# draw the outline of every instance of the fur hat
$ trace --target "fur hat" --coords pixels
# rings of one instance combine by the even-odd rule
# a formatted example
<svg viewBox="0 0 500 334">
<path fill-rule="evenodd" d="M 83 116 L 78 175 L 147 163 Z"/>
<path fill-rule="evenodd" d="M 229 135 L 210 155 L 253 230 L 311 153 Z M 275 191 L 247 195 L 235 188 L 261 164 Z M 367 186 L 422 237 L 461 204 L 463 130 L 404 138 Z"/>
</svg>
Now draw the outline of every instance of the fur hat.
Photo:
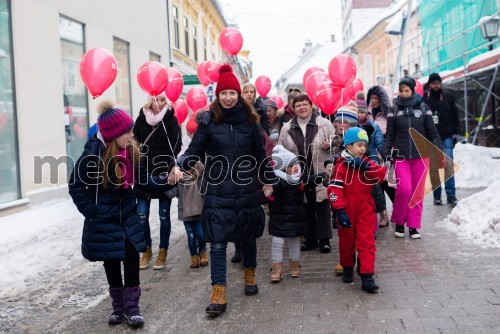
<svg viewBox="0 0 500 334">
<path fill-rule="evenodd" d="M 359 141 L 363 141 L 367 143 L 368 145 L 369 140 L 367 132 L 365 130 L 358 127 L 353 127 L 348 129 L 344 135 L 344 145 L 346 146 L 350 144 L 352 144 Z"/>
<path fill-rule="evenodd" d="M 430 74 L 430 75 L 428 79 L 428 84 L 433 82 L 436 81 L 442 82 L 442 79 L 438 73 L 434 73 Z"/>
<path fill-rule="evenodd" d="M 121 109 L 116 108 L 112 100 L 106 99 L 101 102 L 97 107 L 97 112 L 99 115 L 97 120 L 98 128 L 103 138 L 106 142 L 110 142 L 131 130 L 134 126 L 134 122 L 132 118 L 128 113 Z"/>
<path fill-rule="evenodd" d="M 399 83 L 399 86 L 404 85 L 408 86 L 411 90 L 413 94 L 415 91 L 416 82 L 413 78 L 406 76 L 402 78 Z"/>
<path fill-rule="evenodd" d="M 237 91 L 240 96 L 241 94 L 241 86 L 239 81 L 233 72 L 233 68 L 229 64 L 225 64 L 220 67 L 219 72 L 219 76 L 216 88 L 216 96 L 218 97 L 221 92 L 229 89 Z"/>
<path fill-rule="evenodd" d="M 338 121 L 342 121 L 346 120 L 350 123 L 357 124 L 358 122 L 358 111 L 356 107 L 346 105 L 339 108 L 336 113 L 335 120 Z"/>
</svg>

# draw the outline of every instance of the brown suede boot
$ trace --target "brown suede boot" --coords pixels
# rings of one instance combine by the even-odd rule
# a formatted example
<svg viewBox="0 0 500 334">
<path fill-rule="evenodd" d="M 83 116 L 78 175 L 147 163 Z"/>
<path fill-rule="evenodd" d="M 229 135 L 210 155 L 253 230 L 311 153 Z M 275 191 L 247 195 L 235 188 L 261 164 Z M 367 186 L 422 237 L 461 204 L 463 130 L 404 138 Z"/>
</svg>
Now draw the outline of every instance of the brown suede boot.
<svg viewBox="0 0 500 334">
<path fill-rule="evenodd" d="M 289 263 L 289 268 L 290 276 L 293 278 L 299 277 L 300 275 L 300 265 L 299 261 L 290 260 Z"/>
<path fill-rule="evenodd" d="M 215 315 L 219 315 L 225 311 L 227 307 L 226 290 L 226 286 L 220 285 L 213 285 L 212 288 L 212 292 L 210 296 L 210 304 L 205 310 L 207 314 Z"/>
<path fill-rule="evenodd" d="M 340 275 L 344 274 L 343 273 L 343 269 L 342 265 L 339 264 L 334 267 L 334 271 L 337 276 Z"/>
<path fill-rule="evenodd" d="M 165 268 L 167 255 L 168 250 L 164 248 L 160 248 L 157 259 L 156 260 L 153 266 L 153 269 L 158 270 Z"/>
<path fill-rule="evenodd" d="M 277 283 L 281 281 L 282 277 L 282 263 L 280 262 L 278 263 L 274 263 L 272 264 L 271 273 L 271 282 L 273 283 Z"/>
<path fill-rule="evenodd" d="M 152 254 L 151 246 L 147 246 L 146 252 L 143 253 L 141 258 L 140 261 L 139 267 L 140 269 L 144 269 L 148 268 L 148 267 L 153 255 Z"/>
<path fill-rule="evenodd" d="M 207 251 L 201 251 L 200 254 L 200 266 L 203 267 L 207 266 L 208 264 L 208 262 Z"/>
<path fill-rule="evenodd" d="M 191 264 L 190 268 L 199 268 L 200 266 L 200 259 L 198 255 L 191 255 Z"/>
<path fill-rule="evenodd" d="M 256 282 L 256 268 L 249 268 L 245 267 L 244 270 L 244 277 L 245 287 L 244 291 L 245 295 L 250 296 L 256 295 L 258 292 L 258 288 Z"/>
</svg>

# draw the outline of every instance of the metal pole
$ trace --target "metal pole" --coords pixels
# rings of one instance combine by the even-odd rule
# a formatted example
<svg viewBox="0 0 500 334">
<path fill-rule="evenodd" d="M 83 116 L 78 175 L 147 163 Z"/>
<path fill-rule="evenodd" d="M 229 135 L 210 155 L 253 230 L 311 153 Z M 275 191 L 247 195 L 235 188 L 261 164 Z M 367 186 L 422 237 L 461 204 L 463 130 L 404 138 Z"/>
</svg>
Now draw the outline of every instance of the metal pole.
<svg viewBox="0 0 500 334">
<path fill-rule="evenodd" d="M 408 0 L 408 4 L 406 12 L 406 22 L 403 29 L 401 38 L 400 45 L 396 62 L 396 65 L 393 77 L 392 87 L 393 91 L 396 91 L 396 89 L 399 83 L 400 72 L 401 60 L 403 52 L 406 34 L 407 29 L 405 28 L 408 26 L 411 16 L 411 12 L 413 0 Z M 405 20 L 405 18 L 402 19 Z"/>
<path fill-rule="evenodd" d="M 170 10 L 169 5 L 170 7 L 170 1 L 168 0 L 166 0 L 167 12 L 167 24 L 168 42 L 168 46 L 169 62 L 169 66 L 173 68 L 174 64 L 172 57 L 171 35 L 170 26 Z"/>
<path fill-rule="evenodd" d="M 463 62 L 464 70 L 464 107 L 465 115 L 464 119 L 465 125 L 465 135 L 467 142 L 469 138 L 468 112 L 468 108 L 467 75 L 466 77 L 467 71 L 467 59 L 466 34 L 465 30 L 466 32 L 465 18 L 466 12 L 465 3 L 463 3 L 463 14 L 464 16 L 462 21 L 463 23 L 463 52 L 464 58 Z"/>
<path fill-rule="evenodd" d="M 474 134 L 473 141 L 472 139 L 472 144 L 475 144 L 479 130 L 479 128 L 484 122 L 483 120 L 484 114 L 486 110 L 489 103 L 488 103 L 490 99 L 492 90 L 493 90 L 495 80 L 497 75 L 498 69 L 498 64 L 500 64 L 500 63 L 497 63 L 497 65 L 495 68 L 495 70 L 491 81 L 490 84 L 485 101 L 483 105 L 480 117 L 478 124 L 478 127 Z"/>
</svg>

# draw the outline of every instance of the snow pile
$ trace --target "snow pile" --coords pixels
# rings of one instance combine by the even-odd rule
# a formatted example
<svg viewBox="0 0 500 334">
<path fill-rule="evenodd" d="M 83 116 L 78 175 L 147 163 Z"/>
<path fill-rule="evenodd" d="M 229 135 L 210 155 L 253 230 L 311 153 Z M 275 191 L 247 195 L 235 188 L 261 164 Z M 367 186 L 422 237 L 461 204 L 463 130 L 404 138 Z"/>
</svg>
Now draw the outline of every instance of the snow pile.
<svg viewBox="0 0 500 334">
<path fill-rule="evenodd" d="M 500 148 L 496 148 L 477 146 L 470 144 L 457 144 L 454 150 L 454 161 L 461 168 L 455 175 L 456 188 L 465 188 L 488 187 L 491 183 L 500 179 Z"/>
<path fill-rule="evenodd" d="M 488 246 L 493 246 L 500 247 L 500 196 L 498 196 L 498 190 L 500 187 L 500 180 L 496 180 L 486 189 L 462 200 L 458 204 L 452 211 L 444 221 L 445 226 L 463 236 L 472 238 L 480 244 Z"/>
</svg>

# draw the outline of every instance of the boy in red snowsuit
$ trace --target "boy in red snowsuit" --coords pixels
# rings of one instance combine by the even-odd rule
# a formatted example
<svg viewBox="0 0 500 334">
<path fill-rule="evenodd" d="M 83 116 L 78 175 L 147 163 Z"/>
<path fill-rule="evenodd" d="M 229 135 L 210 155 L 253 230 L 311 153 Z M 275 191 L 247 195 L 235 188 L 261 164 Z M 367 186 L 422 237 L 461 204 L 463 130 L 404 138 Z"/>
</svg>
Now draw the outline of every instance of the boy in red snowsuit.
<svg viewBox="0 0 500 334">
<path fill-rule="evenodd" d="M 342 281 L 346 283 L 353 283 L 353 269 L 355 262 L 355 251 L 358 251 L 358 273 L 361 277 L 363 291 L 373 292 L 379 289 L 373 278 L 376 251 L 373 221 L 376 219 L 375 204 L 371 193 L 373 184 L 382 182 L 386 173 L 386 168 L 375 163 L 365 155 L 368 143 L 368 136 L 365 130 L 355 127 L 349 129 L 344 136 L 344 144 L 346 148 L 341 154 L 341 158 L 335 164 L 328 190 L 328 194 L 330 202 L 337 215 L 339 241 L 340 263 L 344 268 Z"/>
</svg>

